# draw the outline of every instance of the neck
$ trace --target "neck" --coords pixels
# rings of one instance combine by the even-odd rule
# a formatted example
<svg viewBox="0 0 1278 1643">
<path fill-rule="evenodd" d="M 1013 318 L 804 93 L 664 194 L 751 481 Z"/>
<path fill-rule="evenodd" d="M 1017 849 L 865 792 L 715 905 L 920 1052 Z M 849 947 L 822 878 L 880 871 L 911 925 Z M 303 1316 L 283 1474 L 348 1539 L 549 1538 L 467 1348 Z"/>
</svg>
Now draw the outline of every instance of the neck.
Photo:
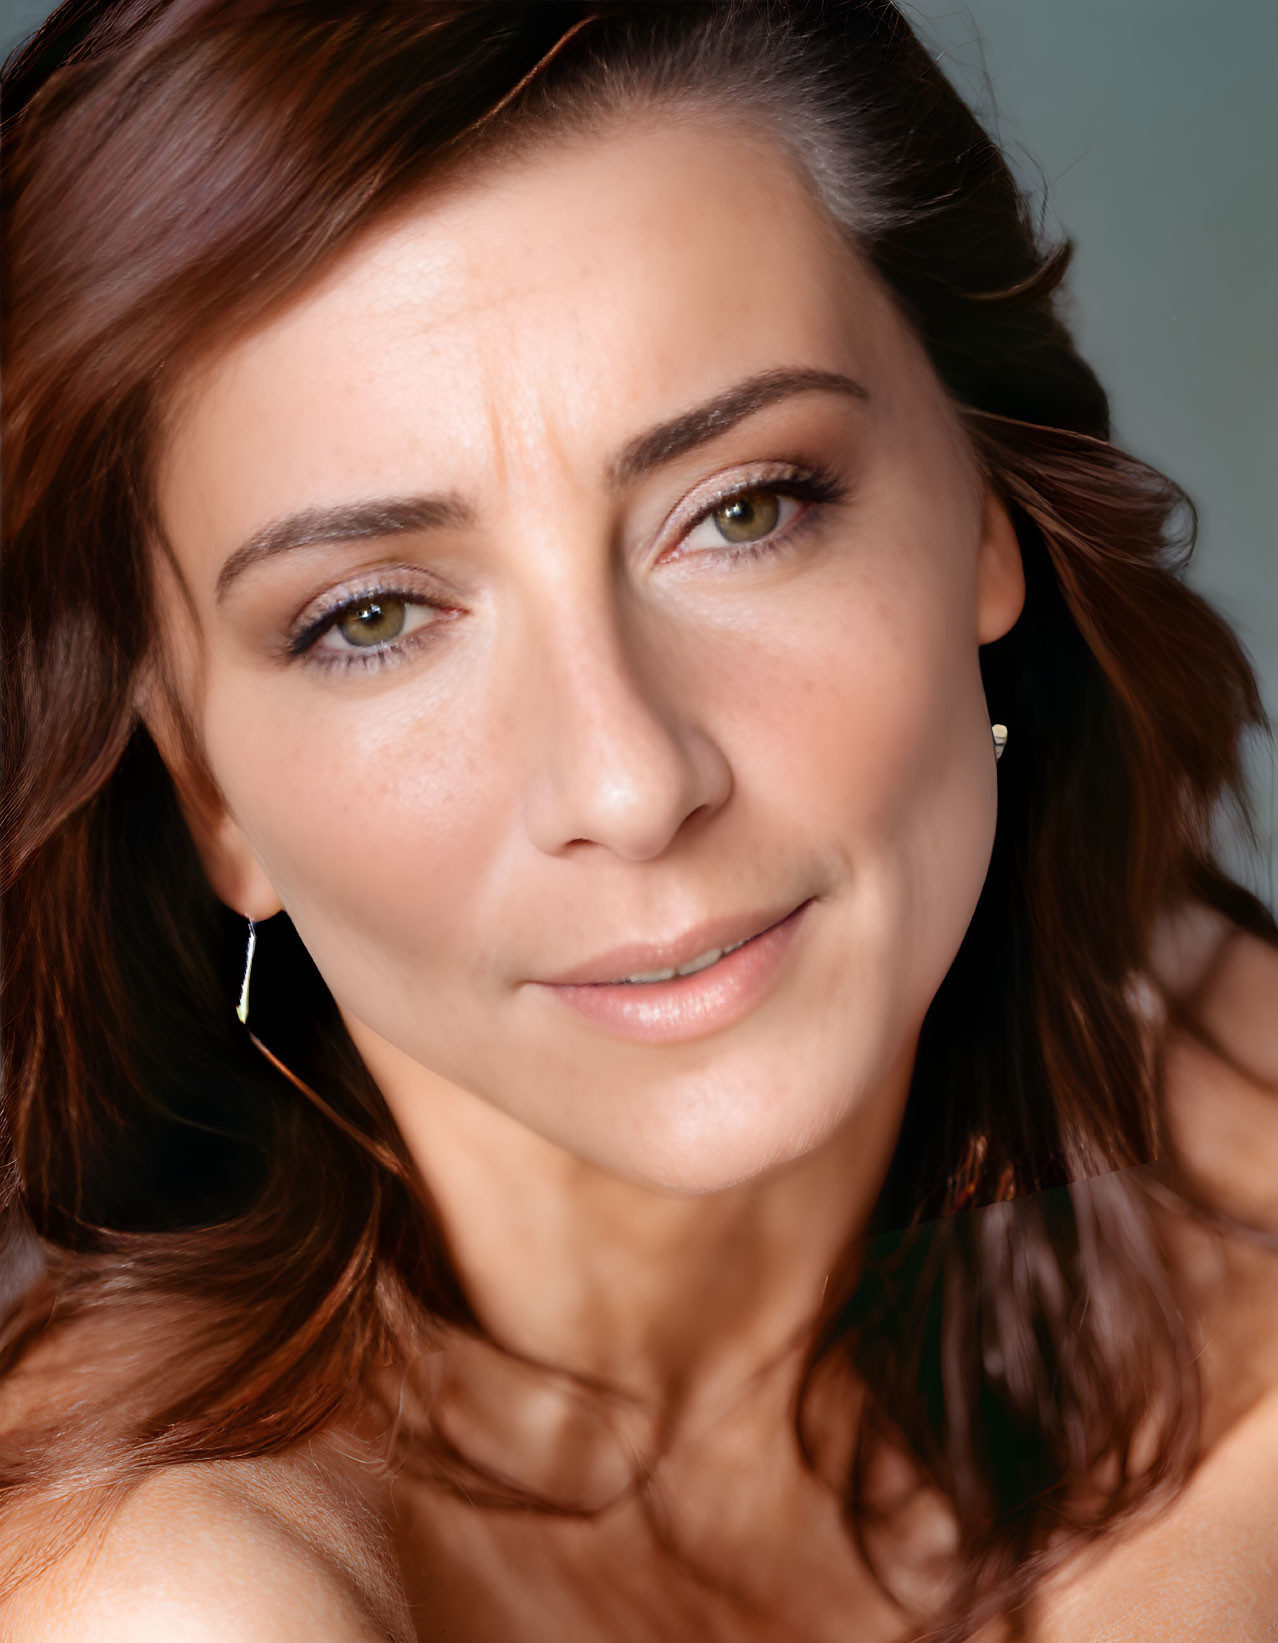
<svg viewBox="0 0 1278 1643">
<path fill-rule="evenodd" d="M 722 1191 L 685 1197 L 619 1177 L 571 1155 L 481 1098 L 430 1073 L 352 1021 L 352 1034 L 381 1088 L 442 1217 L 450 1249 L 477 1316 L 497 1341 L 515 1352 L 598 1381 L 666 1412 L 724 1405 L 760 1376 L 788 1362 L 797 1376 L 807 1329 L 819 1311 L 829 1276 L 851 1258 L 886 1171 L 906 1098 L 915 1045 L 908 1042 L 888 1077 L 833 1135 L 800 1157 Z"/>
</svg>

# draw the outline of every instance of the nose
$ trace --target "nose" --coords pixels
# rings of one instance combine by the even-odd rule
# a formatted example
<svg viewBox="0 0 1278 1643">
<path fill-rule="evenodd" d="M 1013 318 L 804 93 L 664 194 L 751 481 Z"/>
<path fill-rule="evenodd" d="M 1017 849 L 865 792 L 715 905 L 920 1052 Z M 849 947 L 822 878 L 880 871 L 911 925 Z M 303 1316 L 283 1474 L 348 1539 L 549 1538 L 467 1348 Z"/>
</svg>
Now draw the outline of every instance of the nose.
<svg viewBox="0 0 1278 1643">
<path fill-rule="evenodd" d="M 719 809 L 732 789 L 731 768 L 722 750 L 696 721 L 696 701 L 679 701 L 668 667 L 634 631 L 627 632 L 621 612 L 598 601 L 572 618 L 542 627 L 532 666 L 525 677 L 519 716 L 532 739 L 524 822 L 531 841 L 543 852 L 556 855 L 589 842 L 629 861 L 653 859 L 665 850 L 691 815 Z"/>
</svg>

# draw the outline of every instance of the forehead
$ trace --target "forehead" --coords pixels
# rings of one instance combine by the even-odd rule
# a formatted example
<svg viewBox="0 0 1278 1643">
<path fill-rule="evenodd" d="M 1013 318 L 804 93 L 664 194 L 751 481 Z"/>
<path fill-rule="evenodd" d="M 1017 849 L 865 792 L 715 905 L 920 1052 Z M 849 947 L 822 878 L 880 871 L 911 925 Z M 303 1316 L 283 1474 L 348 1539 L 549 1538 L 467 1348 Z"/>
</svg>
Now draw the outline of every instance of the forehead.
<svg viewBox="0 0 1278 1643">
<path fill-rule="evenodd" d="M 317 285 L 269 324 L 213 359 L 187 384 L 160 467 L 162 510 L 180 512 L 235 474 L 235 496 L 217 502 L 229 528 L 248 528 L 296 500 L 340 499 L 354 483 L 397 486 L 449 465 L 479 461 L 488 476 L 513 476 L 522 457 L 544 464 L 547 455 L 593 467 L 599 452 L 637 426 L 678 409 L 755 370 L 809 365 L 900 382 L 901 367 L 927 376 L 919 353 L 877 282 L 825 217 L 779 142 L 757 127 L 718 119 L 660 119 L 649 114 L 594 137 L 563 138 L 435 192 L 358 244 Z"/>
</svg>

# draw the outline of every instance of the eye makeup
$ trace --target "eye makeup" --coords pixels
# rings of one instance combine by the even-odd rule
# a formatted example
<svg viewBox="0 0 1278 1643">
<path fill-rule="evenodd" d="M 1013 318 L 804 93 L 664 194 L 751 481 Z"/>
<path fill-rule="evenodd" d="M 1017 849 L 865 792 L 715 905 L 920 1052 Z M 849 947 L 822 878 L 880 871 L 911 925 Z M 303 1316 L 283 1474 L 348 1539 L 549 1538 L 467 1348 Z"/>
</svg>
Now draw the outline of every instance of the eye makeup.
<svg viewBox="0 0 1278 1643">
<path fill-rule="evenodd" d="M 679 548 L 666 562 L 693 560 L 732 564 L 778 556 L 792 546 L 820 519 L 823 506 L 832 506 L 847 499 L 848 486 L 832 469 L 820 464 L 806 467 L 793 466 L 781 473 L 770 472 L 743 482 L 740 478 L 707 501 L 701 501 L 692 520 L 680 538 Z M 702 525 L 731 504 L 761 496 L 781 496 L 806 504 L 784 528 L 775 527 L 759 539 L 734 542 L 726 538 L 708 547 L 686 547 L 687 539 Z"/>
<path fill-rule="evenodd" d="M 382 666 L 429 641 L 436 627 L 458 614 L 456 608 L 412 585 L 405 567 L 395 571 L 374 572 L 355 585 L 340 585 L 306 608 L 286 634 L 285 653 L 289 660 L 305 660 L 308 664 L 329 668 Z M 327 647 L 321 642 L 349 619 L 357 619 L 365 613 L 388 616 L 395 607 L 403 608 L 403 619 L 392 637 L 378 643 Z M 422 620 L 413 622 L 414 613 L 422 612 Z"/>
<path fill-rule="evenodd" d="M 779 557 L 791 548 L 819 521 L 824 508 L 846 500 L 849 486 L 832 469 L 821 464 L 805 466 L 794 464 L 746 478 L 738 477 L 707 498 L 699 499 L 687 524 L 672 527 L 680 532 L 676 549 L 661 563 L 690 563 L 730 571 L 734 565 Z M 371 573 L 355 586 L 343 585 L 306 608 L 285 637 L 286 658 L 327 669 L 381 668 L 399 661 L 433 639 L 438 628 L 461 612 L 410 584 L 411 574 L 406 566 L 394 572 Z M 709 546 L 687 547 L 688 539 L 704 524 L 737 503 L 752 508 L 758 498 L 785 498 L 804 505 L 783 526 L 775 526 L 757 540 L 722 540 Z M 329 634 L 341 634 L 343 624 L 363 619 L 370 634 L 389 621 L 394 631 L 384 640 L 372 643 L 325 644 Z M 403 617 L 395 627 L 395 607 L 402 607 Z M 424 613 L 414 622 L 414 612 Z"/>
</svg>

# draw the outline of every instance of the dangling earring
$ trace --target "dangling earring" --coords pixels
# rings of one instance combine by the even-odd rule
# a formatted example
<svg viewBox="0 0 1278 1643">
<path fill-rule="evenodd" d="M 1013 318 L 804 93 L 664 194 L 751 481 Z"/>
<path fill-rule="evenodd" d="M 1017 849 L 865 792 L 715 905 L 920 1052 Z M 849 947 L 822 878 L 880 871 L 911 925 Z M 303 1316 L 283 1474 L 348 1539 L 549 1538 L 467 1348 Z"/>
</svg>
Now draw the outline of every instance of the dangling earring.
<svg viewBox="0 0 1278 1643">
<path fill-rule="evenodd" d="M 254 920 L 248 919 L 248 937 L 244 971 L 236 1013 L 241 1024 L 247 1025 L 249 1001 L 249 990 L 252 966 L 256 945 L 256 928 Z"/>
<path fill-rule="evenodd" d="M 996 761 L 1001 758 L 1008 738 L 1008 731 L 1005 725 L 1000 723 L 991 725 L 991 729 L 995 753 Z"/>
<path fill-rule="evenodd" d="M 248 1025 L 249 991 L 252 966 L 257 942 L 255 922 L 249 918 L 245 967 L 236 1010 L 237 1018 L 246 1028 L 250 1042 L 272 1067 L 332 1123 L 376 1160 L 381 1167 L 400 1181 L 413 1193 L 419 1193 L 419 1187 L 413 1174 L 391 1148 L 373 1136 L 365 1134 L 347 1118 L 331 1106 L 277 1057 L 257 1036 Z"/>
</svg>

